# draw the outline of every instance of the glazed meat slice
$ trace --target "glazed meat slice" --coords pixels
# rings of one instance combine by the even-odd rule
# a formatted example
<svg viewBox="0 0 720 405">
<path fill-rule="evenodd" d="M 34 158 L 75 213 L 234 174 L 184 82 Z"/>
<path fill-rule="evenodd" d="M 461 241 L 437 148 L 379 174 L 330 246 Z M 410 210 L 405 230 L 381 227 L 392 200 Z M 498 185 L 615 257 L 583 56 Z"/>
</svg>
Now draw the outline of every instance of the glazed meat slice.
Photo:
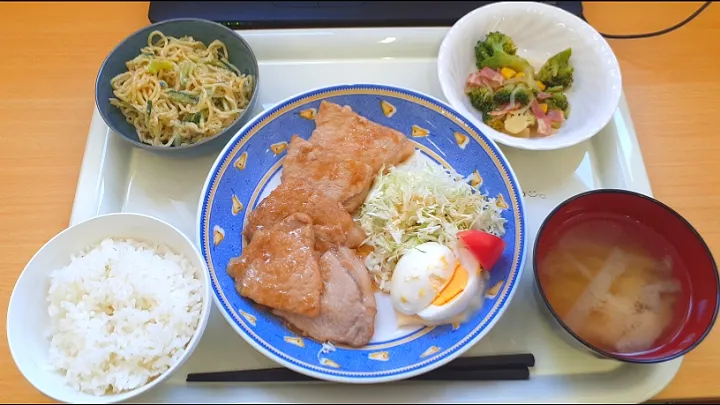
<svg viewBox="0 0 720 405">
<path fill-rule="evenodd" d="M 366 236 L 360 227 L 356 225 L 351 216 L 338 201 L 325 195 L 320 188 L 305 181 L 291 179 L 283 182 L 265 198 L 249 216 L 248 222 L 243 232 L 250 242 L 255 234 L 259 229 L 267 229 L 293 213 L 305 213 L 312 219 L 315 238 L 315 249 L 323 253 L 330 245 L 345 244 L 352 248 L 359 246 L 364 240 Z"/>
<path fill-rule="evenodd" d="M 388 167 L 401 163 L 414 154 L 414 146 L 405 135 L 394 129 L 373 122 L 357 114 L 350 107 L 322 101 L 315 119 L 316 128 L 307 142 L 296 136 L 291 140 L 283 165 L 283 181 L 293 178 L 304 178 L 312 180 L 325 190 L 327 194 L 341 201 L 348 211 L 352 212 L 360 206 L 366 197 L 374 177 L 383 166 Z"/>
<path fill-rule="evenodd" d="M 320 312 L 320 301 L 323 285 L 316 254 L 314 248 L 315 238 L 311 219 L 307 214 L 295 213 L 280 221 L 271 228 L 257 231 L 241 256 L 232 260 L 228 266 L 228 272 L 235 281 L 236 288 L 240 294 L 264 306 L 309 317 L 316 317 Z"/>
<path fill-rule="evenodd" d="M 348 158 L 338 155 L 334 150 L 313 144 L 297 136 L 292 136 L 283 165 L 282 182 L 297 181 L 307 181 L 315 188 L 322 191 L 326 196 L 340 202 L 347 212 L 354 212 L 363 202 L 368 193 L 373 180 L 374 173 L 369 165 L 352 157 Z"/>
<path fill-rule="evenodd" d="M 404 134 L 392 128 L 378 124 L 356 113 L 349 107 L 323 101 L 316 116 L 316 129 L 310 138 L 310 142 L 332 148 L 337 154 L 358 159 L 372 167 L 373 175 L 377 173 L 383 165 L 387 167 L 402 163 L 414 153 L 414 146 Z"/>
<path fill-rule="evenodd" d="M 324 289 L 320 303 L 320 313 L 318 317 L 312 318 L 277 310 L 273 312 L 284 319 L 294 329 L 309 337 L 321 342 L 330 342 L 347 345 L 353 347 L 362 347 L 368 344 L 374 333 L 374 324 L 376 312 L 376 304 L 371 279 L 363 263 L 356 255 L 354 251 L 344 247 L 330 249 L 324 253 L 319 262 L 324 285 Z"/>
</svg>

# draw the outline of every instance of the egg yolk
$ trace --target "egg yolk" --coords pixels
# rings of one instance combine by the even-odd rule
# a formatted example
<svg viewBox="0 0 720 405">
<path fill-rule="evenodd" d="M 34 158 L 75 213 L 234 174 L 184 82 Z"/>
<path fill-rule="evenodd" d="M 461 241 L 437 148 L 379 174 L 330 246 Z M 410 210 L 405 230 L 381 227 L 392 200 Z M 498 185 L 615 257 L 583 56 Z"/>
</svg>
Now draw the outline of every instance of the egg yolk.
<svg viewBox="0 0 720 405">
<path fill-rule="evenodd" d="M 442 306 L 450 301 L 464 290 L 468 282 L 468 278 L 469 278 L 467 270 L 462 266 L 458 264 L 450 280 L 443 290 L 439 293 L 433 301 L 432 304 L 436 306 Z"/>
</svg>

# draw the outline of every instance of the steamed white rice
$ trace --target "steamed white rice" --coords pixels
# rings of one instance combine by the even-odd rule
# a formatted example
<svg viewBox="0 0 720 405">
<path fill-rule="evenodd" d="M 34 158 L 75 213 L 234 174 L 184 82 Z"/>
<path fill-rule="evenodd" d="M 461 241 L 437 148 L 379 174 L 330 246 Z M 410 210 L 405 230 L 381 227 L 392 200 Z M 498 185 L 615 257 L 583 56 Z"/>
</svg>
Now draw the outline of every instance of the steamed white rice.
<svg viewBox="0 0 720 405">
<path fill-rule="evenodd" d="M 195 276 L 195 269 L 188 259 L 162 246 L 152 246 L 138 241 L 106 239 L 73 257 L 69 265 L 52 271 L 49 276 L 50 286 L 47 298 L 49 315 L 51 319 L 49 331 L 50 344 L 49 359 L 51 368 L 64 374 L 67 384 L 80 391 L 96 395 L 125 392 L 144 385 L 170 368 L 183 354 L 199 323 L 203 297 L 201 283 Z"/>
</svg>

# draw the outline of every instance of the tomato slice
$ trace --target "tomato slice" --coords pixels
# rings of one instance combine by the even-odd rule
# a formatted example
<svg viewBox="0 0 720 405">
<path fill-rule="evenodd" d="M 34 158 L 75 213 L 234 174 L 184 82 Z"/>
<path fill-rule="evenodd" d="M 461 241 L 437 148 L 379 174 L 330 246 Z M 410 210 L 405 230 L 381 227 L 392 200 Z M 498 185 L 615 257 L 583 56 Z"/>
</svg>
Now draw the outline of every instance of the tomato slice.
<svg viewBox="0 0 720 405">
<path fill-rule="evenodd" d="M 483 269 L 490 270 L 500 258 L 506 246 L 506 242 L 502 239 L 489 233 L 475 230 L 459 231 L 457 236 L 479 262 Z"/>
</svg>

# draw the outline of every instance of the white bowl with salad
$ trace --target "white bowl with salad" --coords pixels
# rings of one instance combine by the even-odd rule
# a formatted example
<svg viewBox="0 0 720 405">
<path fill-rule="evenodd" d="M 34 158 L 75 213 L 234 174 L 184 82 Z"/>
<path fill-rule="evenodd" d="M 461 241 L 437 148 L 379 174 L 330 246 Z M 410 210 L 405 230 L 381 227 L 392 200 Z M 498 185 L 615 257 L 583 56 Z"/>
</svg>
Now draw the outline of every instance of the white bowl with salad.
<svg viewBox="0 0 720 405">
<path fill-rule="evenodd" d="M 579 18 L 557 7 L 534 2 L 503 2 L 480 7 L 461 18 L 448 32 L 441 45 L 438 57 L 438 75 L 444 95 L 452 106 L 479 126 L 484 133 L 497 142 L 513 147 L 535 150 L 550 150 L 572 146 L 591 138 L 609 122 L 618 106 L 622 90 L 621 72 L 616 58 L 609 45 L 597 31 Z"/>
</svg>

